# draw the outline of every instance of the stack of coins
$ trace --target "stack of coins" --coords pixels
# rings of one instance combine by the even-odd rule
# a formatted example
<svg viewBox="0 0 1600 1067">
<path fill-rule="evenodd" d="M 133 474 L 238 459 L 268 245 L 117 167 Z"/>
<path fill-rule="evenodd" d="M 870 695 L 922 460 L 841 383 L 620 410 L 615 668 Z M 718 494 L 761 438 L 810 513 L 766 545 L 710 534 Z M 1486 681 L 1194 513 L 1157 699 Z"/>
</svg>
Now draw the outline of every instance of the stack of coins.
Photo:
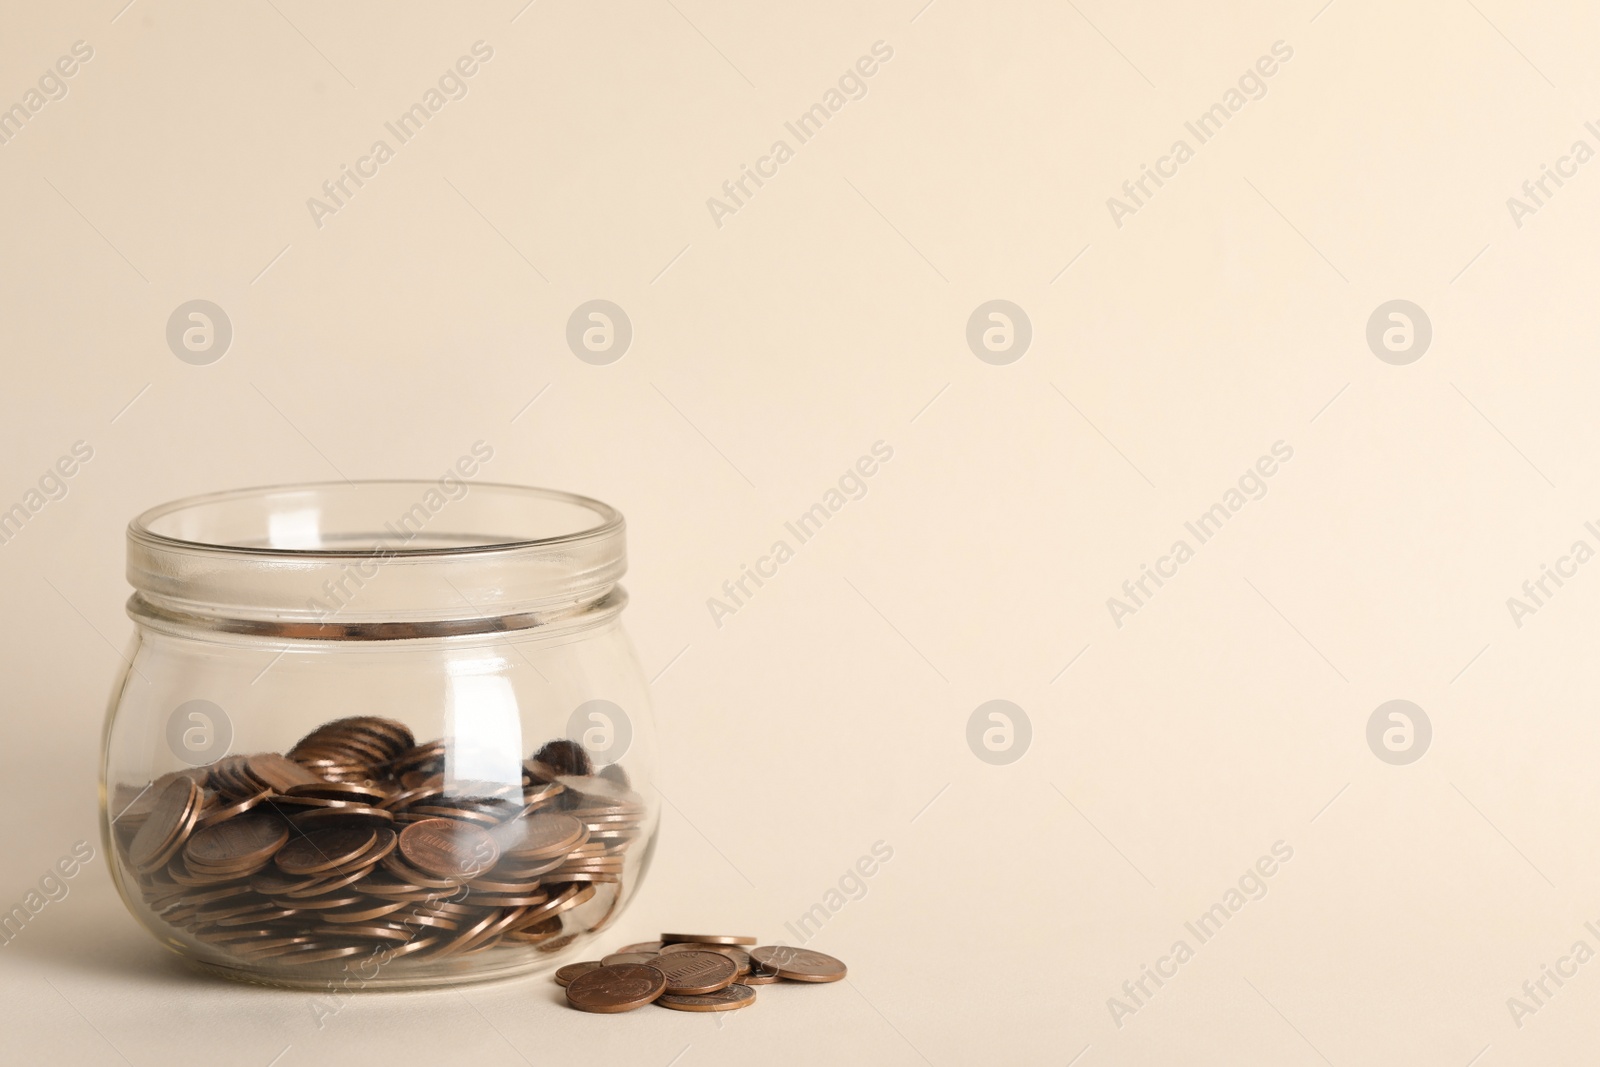
<svg viewBox="0 0 1600 1067">
<path fill-rule="evenodd" d="M 621 1013 L 652 1003 L 675 1010 L 698 1012 L 728 1011 L 748 1006 L 757 999 L 753 986 L 785 981 L 819 983 L 842 980 L 847 972 L 843 962 L 816 951 L 785 946 L 755 946 L 754 936 L 679 934 L 663 934 L 659 941 L 631 944 L 597 961 L 583 961 L 561 967 L 554 973 L 555 982 L 566 987 L 568 1005 L 579 1010 L 597 1013 Z"/>
<path fill-rule="evenodd" d="M 524 761 L 520 785 L 456 786 L 447 793 L 442 773 L 449 747 L 442 739 L 418 745 L 403 723 L 363 715 L 322 725 L 284 754 L 230 755 L 210 765 L 164 775 L 128 800 L 113 825 L 122 863 L 148 910 L 165 926 L 242 964 L 312 968 L 357 956 L 450 960 L 527 947 L 552 953 L 609 921 L 623 896 L 628 849 L 646 834 L 647 808 L 619 766 L 595 773 L 585 750 L 568 740 L 552 741 Z"/>
</svg>

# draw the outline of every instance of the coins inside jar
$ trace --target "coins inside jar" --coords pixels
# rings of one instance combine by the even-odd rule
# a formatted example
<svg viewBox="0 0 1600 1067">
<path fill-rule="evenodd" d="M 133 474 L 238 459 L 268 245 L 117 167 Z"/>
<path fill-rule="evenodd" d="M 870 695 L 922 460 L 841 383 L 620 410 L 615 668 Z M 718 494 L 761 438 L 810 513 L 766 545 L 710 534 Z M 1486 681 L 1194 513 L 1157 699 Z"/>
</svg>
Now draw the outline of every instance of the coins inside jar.
<svg viewBox="0 0 1600 1067">
<path fill-rule="evenodd" d="M 522 763 L 518 781 L 468 783 L 443 777 L 453 749 L 446 739 L 417 743 L 406 725 L 370 715 L 326 722 L 282 754 L 229 755 L 207 766 L 169 773 L 143 787 L 118 786 L 120 812 L 112 825 L 123 870 L 155 922 L 195 945 L 200 959 L 322 975 L 361 963 L 361 975 L 402 956 L 450 971 L 487 952 L 554 954 L 611 919 L 639 866 L 632 846 L 647 838 L 649 809 L 621 772 L 600 779 L 582 747 L 563 739 L 548 743 Z"/>
</svg>

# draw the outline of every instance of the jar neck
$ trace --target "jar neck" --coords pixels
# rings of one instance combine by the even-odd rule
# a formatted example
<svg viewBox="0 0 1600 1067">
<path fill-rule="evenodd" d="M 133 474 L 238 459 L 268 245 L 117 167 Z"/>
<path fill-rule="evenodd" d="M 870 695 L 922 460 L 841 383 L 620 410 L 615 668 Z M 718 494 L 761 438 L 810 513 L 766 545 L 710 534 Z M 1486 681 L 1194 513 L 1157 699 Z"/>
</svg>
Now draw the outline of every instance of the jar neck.
<svg viewBox="0 0 1600 1067">
<path fill-rule="evenodd" d="M 135 519 L 128 531 L 128 579 L 136 592 L 128 607 L 135 619 L 202 631 L 323 640 L 387 640 L 550 627 L 616 612 L 626 600 L 617 584 L 626 570 L 625 525 L 620 513 L 599 501 L 551 490 L 491 483 L 458 484 L 448 493 L 437 483 L 400 482 L 328 483 L 237 491 L 165 504 Z"/>
</svg>

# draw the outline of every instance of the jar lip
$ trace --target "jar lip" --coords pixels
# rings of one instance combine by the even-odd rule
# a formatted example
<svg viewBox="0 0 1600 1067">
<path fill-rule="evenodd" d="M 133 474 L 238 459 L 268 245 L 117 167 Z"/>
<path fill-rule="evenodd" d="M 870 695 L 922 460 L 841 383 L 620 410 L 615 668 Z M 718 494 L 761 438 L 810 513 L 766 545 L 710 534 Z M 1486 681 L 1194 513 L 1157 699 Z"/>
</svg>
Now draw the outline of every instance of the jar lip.
<svg viewBox="0 0 1600 1067">
<path fill-rule="evenodd" d="M 159 504 L 135 516 L 127 526 L 128 539 L 153 548 L 280 560 L 300 557 L 341 560 L 367 558 L 379 547 L 277 547 L 269 545 L 242 545 L 170 536 L 151 529 L 161 519 L 206 506 L 279 495 L 352 489 L 414 487 L 419 494 L 439 486 L 437 479 L 347 479 L 343 481 L 280 483 L 193 495 Z M 518 495 L 587 508 L 601 520 L 590 528 L 555 535 L 440 547 L 383 547 L 384 554 L 418 561 L 487 555 L 602 540 L 619 532 L 626 523 L 620 511 L 600 500 L 566 491 L 511 483 L 476 481 L 462 483 L 472 488 L 508 491 Z"/>
<path fill-rule="evenodd" d="M 626 571 L 625 520 L 618 510 L 598 500 L 564 491 L 454 477 L 452 470 L 438 480 L 392 479 L 285 484 L 204 494 L 164 503 L 139 514 L 127 527 L 127 579 L 139 594 L 129 604 L 174 616 L 275 624 L 295 630 L 398 624 L 441 624 L 562 614 L 605 597 Z"/>
</svg>

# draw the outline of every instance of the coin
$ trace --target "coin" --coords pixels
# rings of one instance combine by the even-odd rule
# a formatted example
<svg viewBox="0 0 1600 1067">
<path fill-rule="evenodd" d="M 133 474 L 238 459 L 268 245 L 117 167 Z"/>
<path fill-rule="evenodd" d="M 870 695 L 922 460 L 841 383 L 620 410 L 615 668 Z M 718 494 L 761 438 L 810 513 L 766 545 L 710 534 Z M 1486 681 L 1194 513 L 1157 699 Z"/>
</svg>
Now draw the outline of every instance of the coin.
<svg viewBox="0 0 1600 1067">
<path fill-rule="evenodd" d="M 277 791 L 288 797 L 314 797 L 320 800 L 359 800 L 377 803 L 389 799 L 389 790 L 362 782 L 326 782 L 308 771 L 310 780 Z"/>
<path fill-rule="evenodd" d="M 550 899 L 548 893 L 538 891 L 515 894 L 503 894 L 474 891 L 465 898 L 468 903 L 476 906 L 508 908 L 519 908 L 543 905 Z"/>
<path fill-rule="evenodd" d="M 269 789 L 263 789 L 255 794 L 230 804 L 218 805 L 208 805 L 197 820 L 195 827 L 196 833 L 209 827 L 250 811 L 275 794 Z"/>
<path fill-rule="evenodd" d="M 194 833 L 187 841 L 183 853 L 186 862 L 214 868 L 234 868 L 255 866 L 266 863 L 289 839 L 289 828 L 277 815 L 265 812 L 251 812 L 211 825 Z"/>
<path fill-rule="evenodd" d="M 339 803 L 331 805 L 306 809 L 291 816 L 291 821 L 295 826 L 308 830 L 327 825 L 351 825 L 358 821 L 379 826 L 393 824 L 396 820 L 393 812 L 383 808 L 364 805 Z"/>
<path fill-rule="evenodd" d="M 321 781 L 318 777 L 306 768 L 283 756 L 273 753 L 266 753 L 247 757 L 244 766 L 245 773 L 261 785 L 283 794 L 295 786 Z"/>
<path fill-rule="evenodd" d="M 128 846 L 128 860 L 141 871 L 152 870 L 165 864 L 183 842 L 197 818 L 202 791 L 194 781 L 186 777 L 173 781 L 162 791 L 149 815 Z"/>
<path fill-rule="evenodd" d="M 665 975 L 667 982 L 666 991 L 677 994 L 700 994 L 713 992 L 733 983 L 738 974 L 738 966 L 734 961 L 718 953 L 706 951 L 685 951 L 657 956 L 650 965 Z"/>
<path fill-rule="evenodd" d="M 521 861 L 530 861 L 569 853 L 583 843 L 589 832 L 582 822 L 568 815 L 553 813 L 541 813 L 509 821 L 495 831 L 494 835 L 506 857 Z"/>
<path fill-rule="evenodd" d="M 500 855 L 499 847 L 489 833 L 480 827 L 443 818 L 412 822 L 400 835 L 399 851 L 409 865 L 427 874 L 438 876 L 457 876 L 472 877 L 491 868 Z"/>
<path fill-rule="evenodd" d="M 619 952 L 648 952 L 654 954 L 659 953 L 663 947 L 663 942 L 659 941 L 655 941 L 639 942 L 624 946 L 616 950 Z"/>
<path fill-rule="evenodd" d="M 847 972 L 846 966 L 836 958 L 816 951 L 788 946 L 763 946 L 749 950 L 751 961 L 787 980 L 818 983 L 838 981 L 844 978 Z"/>
<path fill-rule="evenodd" d="M 287 874 L 310 874 L 334 870 L 356 862 L 379 843 L 379 832 L 374 829 L 354 827 L 331 827 L 307 831 L 289 841 L 274 857 L 279 869 Z"/>
<path fill-rule="evenodd" d="M 406 907 L 406 902 L 376 902 L 369 900 L 363 900 L 351 907 L 323 911 L 321 917 L 324 921 L 332 923 L 362 923 L 389 915 Z"/>
<path fill-rule="evenodd" d="M 632 1010 L 652 1002 L 665 991 L 667 981 L 663 973 L 652 966 L 640 965 L 624 965 L 613 967 L 602 966 L 575 977 L 566 988 L 566 997 L 571 1006 L 583 1011 L 597 1013 L 618 1013 Z"/>
<path fill-rule="evenodd" d="M 658 954 L 645 952 L 616 952 L 602 957 L 601 964 L 607 966 L 615 966 L 629 964 L 651 964 Z"/>
<path fill-rule="evenodd" d="M 432 890 L 451 890 L 459 888 L 463 879 L 453 877 L 447 878 L 436 878 L 416 870 L 405 863 L 397 851 L 383 857 L 380 864 L 385 871 L 403 883 Z"/>
<path fill-rule="evenodd" d="M 745 1007 L 755 1002 L 756 996 L 755 990 L 744 984 L 734 984 L 708 994 L 681 994 L 665 993 L 653 1002 L 658 1005 L 675 1010 L 695 1012 L 711 1012 L 732 1010 Z"/>
<path fill-rule="evenodd" d="M 598 961 L 583 961 L 566 965 L 554 971 L 554 980 L 564 987 L 569 985 L 574 979 L 583 974 L 602 966 Z"/>
<path fill-rule="evenodd" d="M 723 945 L 757 945 L 757 938 L 747 936 L 688 934 L 661 934 L 661 940 L 663 944 L 678 943 L 693 943 Z"/>
<path fill-rule="evenodd" d="M 578 742 L 563 738 L 549 741 L 535 753 L 532 760 L 554 770 L 557 775 L 575 775 L 586 776 L 591 773 L 592 764 L 588 751 Z"/>
<path fill-rule="evenodd" d="M 676 942 L 662 946 L 661 953 L 666 954 L 685 951 L 708 951 L 717 952 L 733 960 L 738 967 L 740 973 L 748 973 L 752 965 L 750 957 L 744 949 L 738 946 L 683 942 Z"/>
</svg>

